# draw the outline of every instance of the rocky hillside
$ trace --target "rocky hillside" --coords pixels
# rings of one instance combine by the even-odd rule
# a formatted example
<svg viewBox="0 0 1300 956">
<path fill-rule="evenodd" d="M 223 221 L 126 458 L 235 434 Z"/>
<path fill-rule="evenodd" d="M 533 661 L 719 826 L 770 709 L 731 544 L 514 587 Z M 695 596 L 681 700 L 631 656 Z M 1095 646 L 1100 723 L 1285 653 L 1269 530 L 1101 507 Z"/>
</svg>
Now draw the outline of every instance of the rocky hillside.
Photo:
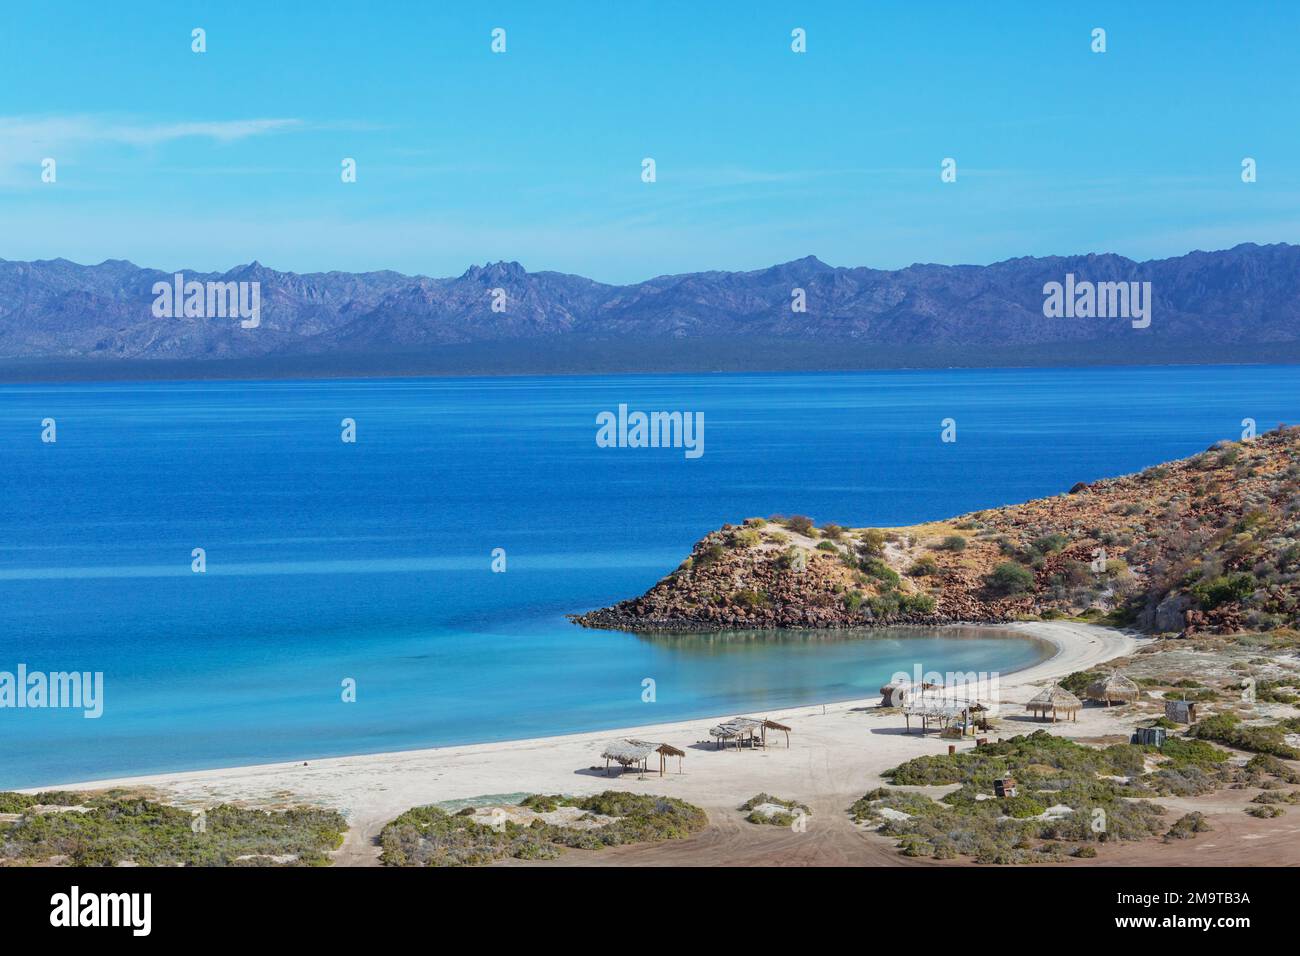
<svg viewBox="0 0 1300 956">
<path fill-rule="evenodd" d="M 1036 617 L 1085 617 L 1162 633 L 1222 632 L 1300 627 L 1300 428 L 1286 426 L 1248 442 L 1222 442 L 1196 456 L 1129 475 L 1077 486 L 1057 496 L 910 527 L 853 529 L 827 524 L 817 527 L 806 516 L 753 518 L 706 535 L 682 565 L 642 596 L 573 619 L 586 626 L 640 630 L 851 627 L 901 623 L 999 622 Z"/>
</svg>

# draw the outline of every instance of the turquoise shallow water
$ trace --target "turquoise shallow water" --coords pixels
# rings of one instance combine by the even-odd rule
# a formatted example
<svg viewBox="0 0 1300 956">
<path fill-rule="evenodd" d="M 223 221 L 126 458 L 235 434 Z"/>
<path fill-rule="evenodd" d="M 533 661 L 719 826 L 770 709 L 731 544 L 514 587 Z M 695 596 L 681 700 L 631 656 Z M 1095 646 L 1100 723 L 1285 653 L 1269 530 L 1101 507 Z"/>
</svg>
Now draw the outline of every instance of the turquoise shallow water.
<svg viewBox="0 0 1300 956">
<path fill-rule="evenodd" d="M 680 639 L 591 631 L 571 626 L 563 616 L 641 592 L 677 564 L 697 538 L 723 522 L 779 511 L 855 525 L 907 523 L 1062 491 L 1072 484 L 1190 454 L 1223 437 L 1238 437 L 1245 416 L 1263 429 L 1298 419 L 1294 368 L 1242 367 L 499 379 L 0 386 L 0 669 L 104 671 L 105 715 L 88 721 L 75 711 L 0 709 L 0 788 L 98 777 L 519 737 L 730 713 L 866 695 L 897 670 L 1007 670 L 1039 660 L 1043 646 L 1020 638 L 925 632 Z M 679 449 L 597 448 L 595 415 L 619 406 L 705 412 L 705 455 L 689 461 Z M 343 417 L 358 421 L 357 445 L 338 440 Z M 40 443 L 40 421 L 57 419 L 58 443 Z M 940 420 L 958 421 L 957 443 L 939 442 Z M 207 549 L 207 573 L 189 571 L 194 547 Z M 491 551 L 506 549 L 507 573 L 491 573 Z M 344 677 L 357 681 L 356 703 L 339 699 Z M 656 701 L 641 701 L 645 677 L 656 680 Z"/>
</svg>

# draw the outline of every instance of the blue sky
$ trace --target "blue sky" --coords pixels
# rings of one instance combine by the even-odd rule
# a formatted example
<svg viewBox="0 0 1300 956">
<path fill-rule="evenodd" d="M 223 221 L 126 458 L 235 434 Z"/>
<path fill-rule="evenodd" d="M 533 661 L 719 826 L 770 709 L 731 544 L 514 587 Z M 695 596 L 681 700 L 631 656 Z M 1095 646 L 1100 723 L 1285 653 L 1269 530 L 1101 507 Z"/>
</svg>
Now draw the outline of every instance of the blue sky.
<svg viewBox="0 0 1300 956">
<path fill-rule="evenodd" d="M 1113 251 L 1140 259 L 1300 237 L 1300 127 L 1294 102 L 1299 70 L 1300 4 L 1178 3 L 504 3 L 319 3 L 12 3 L 0 33 L 0 258 L 131 259 L 158 268 L 224 269 L 251 260 L 294 271 L 381 269 L 445 276 L 496 258 L 623 283 L 672 272 L 758 268 L 813 253 L 831 264 L 895 268 L 914 262 L 985 263 L 1014 256 Z M 1257 159 L 1259 182 L 1242 184 L 1239 164 L 1245 155 Z M 206 28 L 208 53 L 190 52 L 191 28 Z M 358 182 L 340 183 L 342 158 L 358 160 Z M 58 183 L 40 182 L 40 161 L 56 158 Z M 507 29 L 507 53 L 489 51 L 492 28 Z M 1093 27 L 1107 29 L 1107 53 L 1089 51 Z M 944 157 L 957 159 L 958 182 L 939 182 Z M 808 53 L 789 51 L 794 27 L 807 30 Z M 658 182 L 641 182 L 642 157 L 656 159 Z"/>
</svg>

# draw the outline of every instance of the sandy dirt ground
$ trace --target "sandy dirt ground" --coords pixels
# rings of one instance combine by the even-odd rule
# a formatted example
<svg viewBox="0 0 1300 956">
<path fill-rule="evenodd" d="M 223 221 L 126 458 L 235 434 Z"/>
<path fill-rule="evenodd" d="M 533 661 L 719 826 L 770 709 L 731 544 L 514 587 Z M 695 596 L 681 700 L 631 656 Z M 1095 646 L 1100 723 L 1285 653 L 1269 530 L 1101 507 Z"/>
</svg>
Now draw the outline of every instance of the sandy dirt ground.
<svg viewBox="0 0 1300 956">
<path fill-rule="evenodd" d="M 767 749 L 716 749 L 707 728 L 733 714 L 663 724 L 537 739 L 141 777 L 67 785 L 59 789 L 150 788 L 172 803 L 193 808 L 227 802 L 272 808 L 303 802 L 337 808 L 346 814 L 351 827 L 336 857 L 336 865 L 379 865 L 378 834 L 387 822 L 410 807 L 443 801 L 527 792 L 581 794 L 620 789 L 679 797 L 705 809 L 711 825 L 699 835 L 686 841 L 565 854 L 553 863 L 519 865 L 961 865 L 901 858 L 890 841 L 855 828 L 844 811 L 860 795 L 882 784 L 881 772 L 915 756 L 945 752 L 952 741 L 905 732 L 900 714 L 878 708 L 879 697 L 857 701 L 797 707 L 760 714 L 793 726 L 788 750 L 781 734 L 770 735 Z M 991 736 L 1010 736 L 1047 726 L 1057 733 L 1089 740 L 1126 739 L 1131 727 L 1116 710 L 1087 707 L 1073 723 L 1043 724 L 1025 714 L 1022 705 L 1050 680 L 1136 651 L 1145 640 L 1119 631 L 1078 623 L 1036 622 L 1011 626 L 1056 645 L 1057 653 L 1045 662 L 1002 678 L 996 692 L 1002 707 Z M 1100 864 L 1252 864 L 1300 862 L 1300 826 L 1291 815 L 1265 822 L 1243 813 L 1247 793 L 1228 791 L 1194 801 L 1162 800 L 1211 813 L 1216 830 L 1184 845 L 1149 844 L 1108 848 Z M 605 775 L 601 744 L 617 736 L 669 743 L 687 751 L 679 774 L 675 758 L 662 778 L 656 768 Z M 805 831 L 750 824 L 736 807 L 760 791 L 801 802 L 813 810 Z M 961 749 L 975 746 L 970 738 L 955 743 Z"/>
</svg>

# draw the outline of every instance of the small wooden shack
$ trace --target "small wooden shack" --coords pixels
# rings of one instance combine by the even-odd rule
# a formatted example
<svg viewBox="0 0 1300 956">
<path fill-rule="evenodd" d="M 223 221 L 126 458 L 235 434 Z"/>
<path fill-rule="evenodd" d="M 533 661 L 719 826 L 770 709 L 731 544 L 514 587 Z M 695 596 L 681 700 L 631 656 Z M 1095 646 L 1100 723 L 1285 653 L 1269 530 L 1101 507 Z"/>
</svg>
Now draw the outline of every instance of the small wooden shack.
<svg viewBox="0 0 1300 956">
<path fill-rule="evenodd" d="M 1089 699 L 1104 702 L 1108 707 L 1113 703 L 1132 703 L 1138 699 L 1140 692 L 1138 685 L 1121 673 L 1114 672 L 1094 682 L 1086 689 L 1085 694 Z"/>
<path fill-rule="evenodd" d="M 1061 715 L 1077 722 L 1077 712 L 1082 706 L 1081 701 L 1073 694 L 1056 684 L 1052 684 L 1029 701 L 1025 708 L 1039 719 L 1046 720 L 1049 714 L 1055 723 Z"/>
<path fill-rule="evenodd" d="M 638 766 L 642 772 L 646 772 L 648 758 L 651 753 L 657 753 L 659 757 L 659 775 L 663 777 L 667 757 L 674 756 L 679 758 L 678 773 L 682 772 L 681 760 L 685 755 L 684 751 L 668 744 L 642 741 L 634 739 L 619 739 L 606 742 L 601 756 L 606 759 L 606 773 L 609 773 L 611 760 L 620 764 L 624 770 L 631 766 Z"/>
<path fill-rule="evenodd" d="M 722 747 L 727 741 L 733 741 L 738 750 L 747 740 L 751 747 L 756 746 L 766 747 L 766 735 L 768 730 L 784 732 L 787 749 L 790 744 L 790 727 L 767 718 L 760 719 L 745 717 L 736 717 L 710 728 L 709 733 L 714 738 L 717 746 Z"/>
<path fill-rule="evenodd" d="M 1013 798 L 1017 795 L 1016 782 L 1011 776 L 994 780 L 994 794 L 999 798 Z"/>
<path fill-rule="evenodd" d="M 1179 723 L 1190 724 L 1196 722 L 1196 703 L 1184 700 L 1165 702 L 1165 715 L 1168 719 Z"/>
<path fill-rule="evenodd" d="M 1131 738 L 1131 744 L 1154 746 L 1158 749 L 1163 747 L 1166 739 L 1166 730 L 1162 727 L 1137 727 Z"/>
</svg>

